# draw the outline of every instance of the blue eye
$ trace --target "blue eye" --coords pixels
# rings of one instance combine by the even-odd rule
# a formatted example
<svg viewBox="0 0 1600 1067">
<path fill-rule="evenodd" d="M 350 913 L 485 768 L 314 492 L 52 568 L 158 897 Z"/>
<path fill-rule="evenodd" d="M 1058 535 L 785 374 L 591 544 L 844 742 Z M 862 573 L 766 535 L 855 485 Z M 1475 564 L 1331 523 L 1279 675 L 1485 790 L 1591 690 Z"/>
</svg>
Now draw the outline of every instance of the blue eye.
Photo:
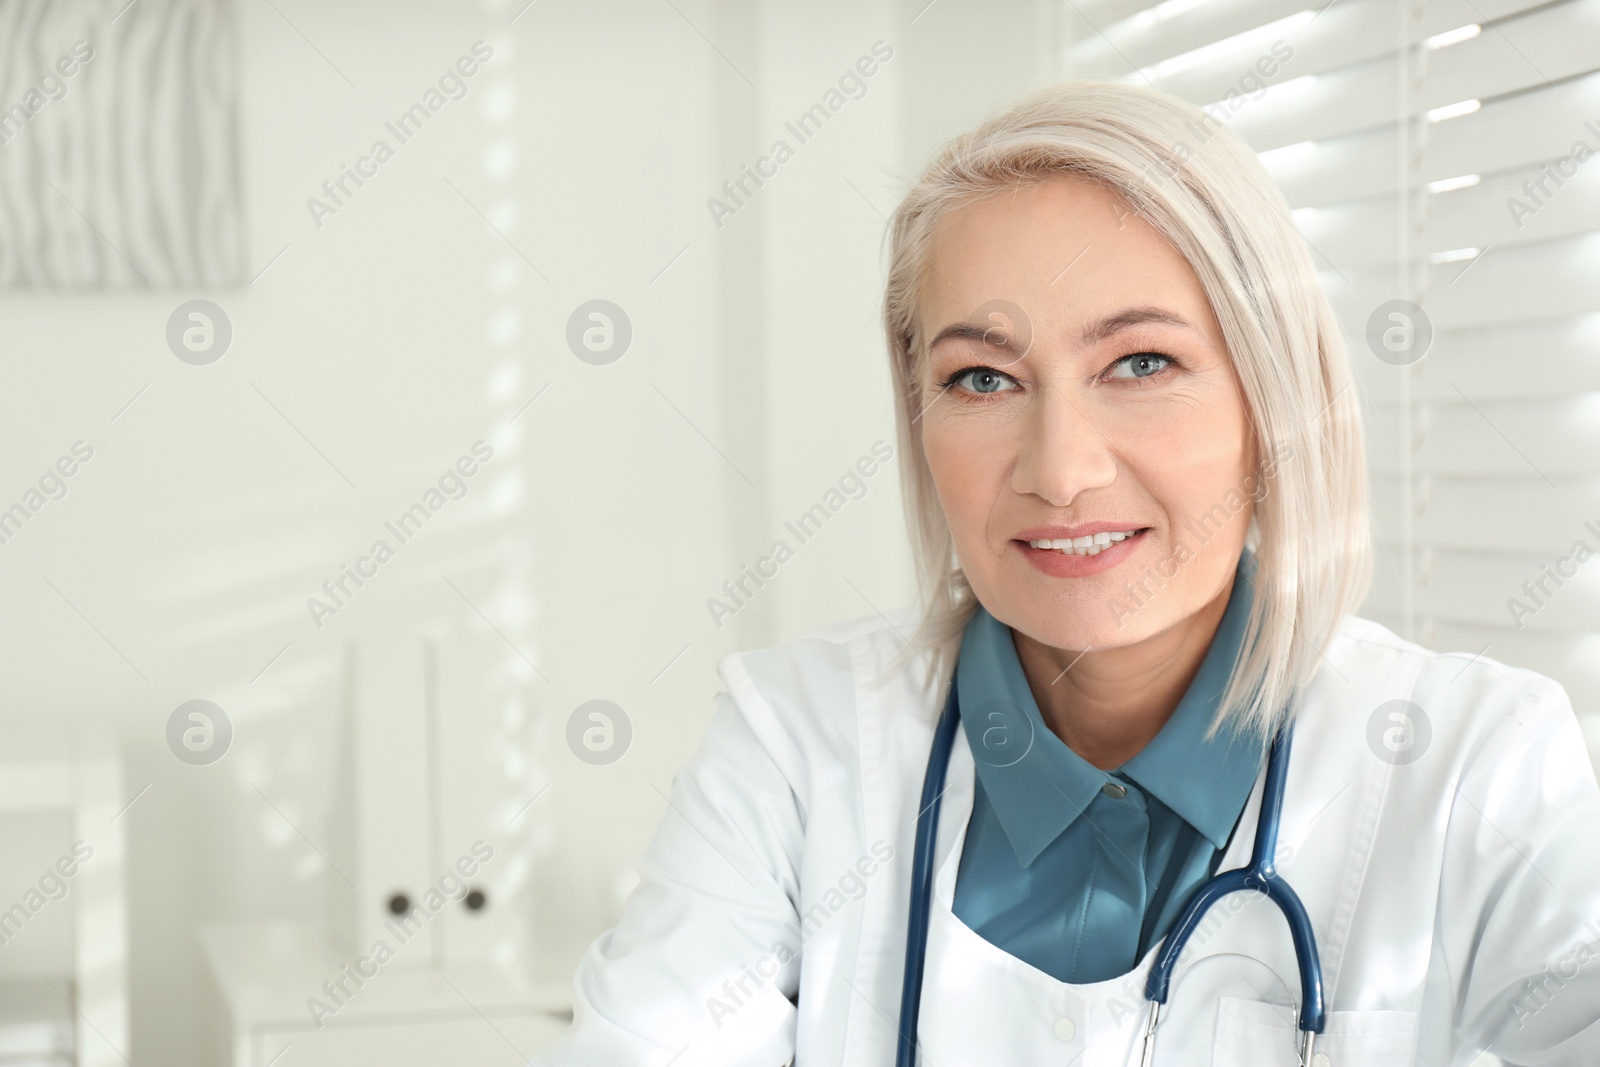
<svg viewBox="0 0 1600 1067">
<path fill-rule="evenodd" d="M 1115 362 L 1107 375 L 1109 379 L 1141 379 L 1154 377 L 1167 369 L 1176 362 L 1172 358 L 1156 353 L 1145 352 L 1131 354 L 1121 358 Z M 1126 368 L 1130 373 L 1117 373 Z"/>
<path fill-rule="evenodd" d="M 1005 388 L 1008 384 L 1015 385 L 1015 381 L 1008 375 L 987 366 L 976 366 L 959 370 L 944 381 L 940 388 L 947 389 L 958 383 L 971 392 L 981 395 L 990 395 L 1009 390 Z"/>
</svg>

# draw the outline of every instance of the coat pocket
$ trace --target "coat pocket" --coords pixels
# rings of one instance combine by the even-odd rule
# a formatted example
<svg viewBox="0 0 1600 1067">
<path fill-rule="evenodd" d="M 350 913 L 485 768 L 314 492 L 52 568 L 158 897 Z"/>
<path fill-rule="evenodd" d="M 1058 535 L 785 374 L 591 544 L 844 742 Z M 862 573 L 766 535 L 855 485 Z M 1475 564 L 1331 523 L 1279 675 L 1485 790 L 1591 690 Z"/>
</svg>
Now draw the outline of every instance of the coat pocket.
<svg viewBox="0 0 1600 1067">
<path fill-rule="evenodd" d="M 1296 1008 L 1226 994 L 1219 999 L 1212 1067 L 1298 1067 L 1298 1036 Z M 1411 1067 L 1414 1062 L 1419 1017 L 1413 1012 L 1385 1010 L 1328 1012 L 1325 1032 L 1316 1039 L 1313 1067 Z"/>
</svg>

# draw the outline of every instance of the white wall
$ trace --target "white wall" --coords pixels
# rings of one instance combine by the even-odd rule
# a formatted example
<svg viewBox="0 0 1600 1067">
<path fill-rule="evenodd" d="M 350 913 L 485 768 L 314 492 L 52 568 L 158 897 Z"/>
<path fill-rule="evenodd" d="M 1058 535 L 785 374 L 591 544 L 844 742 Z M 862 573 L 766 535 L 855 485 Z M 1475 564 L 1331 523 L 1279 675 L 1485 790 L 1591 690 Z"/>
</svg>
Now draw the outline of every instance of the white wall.
<svg viewBox="0 0 1600 1067">
<path fill-rule="evenodd" d="M 524 697 L 472 751 L 501 813 L 540 796 L 515 828 L 493 825 L 528 866 L 512 906 L 526 910 L 531 948 L 563 962 L 615 917 L 676 769 L 689 757 L 711 712 L 717 658 L 735 648 L 770 643 L 832 619 L 898 606 L 912 594 L 894 470 L 886 469 L 723 627 L 705 603 L 893 428 L 878 316 L 881 221 L 926 141 L 969 122 L 1034 81 L 1010 56 L 986 70 L 969 49 L 1028 38 L 998 13 L 919 5 L 563 4 L 314 3 L 238 3 L 241 164 L 251 284 L 214 291 L 11 292 L 0 296 L 7 387 L 0 395 L 0 499 L 16 498 L 80 438 L 95 455 L 0 553 L 5 719 L 105 725 L 125 746 L 128 810 L 134 1059 L 182 1067 L 203 1062 L 208 996 L 194 930 L 215 919 L 324 917 L 357 895 L 327 862 L 345 863 L 351 801 L 339 749 L 347 648 L 440 633 L 482 643 Z M 316 627 L 305 603 L 480 437 L 497 456 L 338 613 Z M 706 203 L 881 38 L 895 55 L 750 203 L 718 228 Z M 453 100 L 319 228 L 305 204 L 479 38 L 495 52 Z M 578 762 L 564 741 L 570 711 L 597 696 L 618 702 L 634 722 L 632 749 L 609 768 Z M 232 348 L 210 367 L 180 363 L 164 341 L 168 315 L 196 295 L 216 301 L 233 322 Z M 172 709 L 196 697 L 217 702 L 237 731 L 228 755 L 209 767 L 180 763 L 164 740 Z M 633 322 L 633 345 L 620 363 L 591 367 L 566 348 L 567 315 L 594 297 L 621 304 Z"/>
<path fill-rule="evenodd" d="M 763 396 L 751 396 L 736 372 L 758 354 L 724 330 L 719 278 L 730 275 L 702 202 L 721 179 L 713 160 L 722 76 L 704 39 L 670 4 L 538 5 L 509 24 L 519 5 L 240 3 L 242 155 L 250 262 L 267 271 L 254 284 L 227 291 L 5 294 L 6 388 L 0 395 L 0 497 L 16 497 L 80 437 L 95 449 L 65 498 L 47 505 L 0 553 L 6 716 L 106 723 L 124 739 L 130 794 L 151 785 L 129 812 L 135 1059 L 174 1065 L 200 1063 L 203 977 L 193 931 L 208 919 L 316 915 L 347 891 L 322 857 L 338 833 L 337 726 L 345 646 L 434 628 L 474 635 L 516 671 L 523 655 L 549 680 L 529 680 L 527 718 L 506 724 L 484 768 L 508 802 L 552 785 L 510 835 L 537 863 L 521 905 L 534 909 L 536 932 L 596 931 L 612 919 L 669 783 L 710 715 L 714 660 L 758 631 L 752 615 L 715 630 L 703 602 L 735 568 L 734 516 L 765 513 Z M 314 627 L 305 603 L 479 437 L 494 443 L 496 459 L 324 627 Z M 480 37 L 496 49 L 463 98 L 448 105 L 335 215 L 314 226 L 305 202 Z M 633 750 L 613 768 L 582 765 L 565 748 L 567 713 L 593 696 L 620 702 L 635 722 Z M 165 722 L 177 704 L 200 696 L 222 705 L 238 731 L 231 752 L 213 767 L 186 766 L 166 749 Z M 207 368 L 182 364 L 165 347 L 165 321 L 178 302 L 201 294 L 222 305 L 235 327 L 231 351 Z M 570 310 L 595 296 L 623 305 L 636 331 L 625 359 L 605 368 L 579 362 L 563 338 Z M 684 16 L 708 31 L 719 18 L 709 5 L 679 4 Z M 718 447 L 761 487 L 753 491 L 732 474 Z M 461 195 L 499 224 L 519 256 Z"/>
</svg>

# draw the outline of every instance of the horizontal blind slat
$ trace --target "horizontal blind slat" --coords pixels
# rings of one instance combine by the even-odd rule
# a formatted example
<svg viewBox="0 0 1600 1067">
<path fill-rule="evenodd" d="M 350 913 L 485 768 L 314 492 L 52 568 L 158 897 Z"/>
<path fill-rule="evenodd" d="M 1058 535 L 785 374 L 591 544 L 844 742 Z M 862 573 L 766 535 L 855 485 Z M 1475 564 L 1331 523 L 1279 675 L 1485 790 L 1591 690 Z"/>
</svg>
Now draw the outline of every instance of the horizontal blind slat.
<svg viewBox="0 0 1600 1067">
<path fill-rule="evenodd" d="M 1557 187 L 1543 169 L 1527 169 L 1511 175 L 1487 178 L 1472 186 L 1430 196 L 1425 218 L 1411 220 L 1415 228 L 1410 241 L 1410 254 L 1432 256 L 1472 248 L 1497 250 L 1501 256 L 1521 247 L 1535 260 L 1544 256 L 1542 247 L 1564 238 L 1578 238 L 1600 230 L 1600 161 L 1581 165 Z M 1390 195 L 1324 206 L 1293 209 L 1298 229 L 1319 255 L 1342 271 L 1367 270 L 1394 272 L 1401 201 Z M 1446 284 L 1467 266 L 1460 261 L 1436 263 L 1440 279 Z"/>
<path fill-rule="evenodd" d="M 1402 9 L 1389 0 L 1250 0 L 1228 3 L 1214 2 L 1198 4 L 1173 18 L 1153 19 L 1157 4 L 1119 18 L 1078 7 L 1069 9 L 1078 37 L 1064 55 L 1068 68 L 1089 76 L 1122 77 L 1141 72 L 1160 89 L 1201 102 L 1216 99 L 1255 58 L 1250 47 L 1221 52 L 1191 68 L 1166 77 L 1150 69 L 1213 43 L 1244 35 L 1305 12 L 1305 16 L 1286 39 L 1297 50 L 1307 50 L 1307 69 L 1295 73 L 1322 73 L 1390 54 L 1398 47 Z M 1437 0 L 1427 6 L 1413 28 L 1413 39 L 1418 42 L 1465 25 L 1509 17 L 1539 6 L 1545 0 L 1506 0 L 1500 4 L 1467 0 Z"/>
<path fill-rule="evenodd" d="M 1548 575 L 1560 558 L 1533 554 L 1491 553 L 1433 549 L 1425 557 L 1419 552 L 1413 562 L 1413 573 L 1420 575 L 1415 595 L 1417 609 L 1433 616 L 1481 626 L 1499 627 L 1517 633 L 1592 634 L 1600 630 L 1600 623 L 1593 609 L 1600 600 L 1600 562 L 1592 557 L 1580 564 L 1569 557 L 1566 567 L 1573 573 L 1557 582 Z M 1375 611 L 1398 612 L 1398 582 L 1375 582 L 1367 604 Z M 1385 568 L 1397 573 L 1398 549 L 1381 545 L 1377 552 L 1385 558 Z M 1600 550 L 1600 538 L 1588 537 L 1589 550 Z"/>
<path fill-rule="evenodd" d="M 1493 397 L 1508 401 L 1539 399 L 1563 400 L 1600 390 L 1600 313 L 1554 319 L 1505 323 L 1468 329 L 1445 329 L 1435 335 L 1425 357 L 1416 363 L 1409 379 L 1412 404 L 1427 402 L 1460 403 L 1462 394 L 1472 398 Z M 1382 361 L 1368 349 L 1365 337 L 1357 336 L 1349 352 L 1364 406 L 1371 410 L 1399 404 L 1401 368 Z"/>
<path fill-rule="evenodd" d="M 1558 491 L 1536 478 L 1521 478 L 1428 474 L 1420 477 L 1411 501 L 1413 531 L 1419 542 L 1439 549 L 1552 556 L 1568 550 L 1576 539 L 1587 535 L 1600 551 L 1600 537 L 1585 525 L 1600 527 L 1600 476 L 1563 480 Z M 1400 479 L 1391 473 L 1376 473 L 1370 481 L 1371 506 L 1375 530 L 1400 530 Z"/>
<path fill-rule="evenodd" d="M 1600 311 L 1600 287 L 1594 283 L 1600 275 L 1600 233 L 1592 232 L 1542 243 L 1489 249 L 1475 260 L 1437 264 L 1429 268 L 1430 283 L 1425 298 L 1426 311 L 1435 331 L 1490 326 L 1508 322 L 1550 320 Z M 1322 283 L 1350 340 L 1365 345 L 1364 333 L 1368 319 L 1378 306 L 1397 297 L 1395 270 L 1329 268 L 1322 275 Z"/>
<path fill-rule="evenodd" d="M 1412 435 L 1415 442 L 1412 463 L 1415 474 L 1508 475 L 1553 482 L 1557 488 L 1573 480 L 1600 476 L 1600 393 L 1589 393 L 1568 399 L 1519 402 L 1490 397 L 1472 397 L 1457 403 L 1429 403 L 1412 414 Z M 1365 411 L 1371 470 L 1392 473 L 1399 469 L 1398 447 L 1400 429 L 1395 406 L 1377 405 Z"/>
</svg>

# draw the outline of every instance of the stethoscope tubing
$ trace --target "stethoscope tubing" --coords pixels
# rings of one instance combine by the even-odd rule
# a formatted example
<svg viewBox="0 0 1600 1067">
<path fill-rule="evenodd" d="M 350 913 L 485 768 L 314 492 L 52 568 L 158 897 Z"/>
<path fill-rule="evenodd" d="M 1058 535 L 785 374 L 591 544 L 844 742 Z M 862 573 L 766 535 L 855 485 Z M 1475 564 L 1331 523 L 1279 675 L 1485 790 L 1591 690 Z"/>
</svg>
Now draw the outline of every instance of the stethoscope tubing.
<svg viewBox="0 0 1600 1067">
<path fill-rule="evenodd" d="M 1292 721 L 1280 728 L 1270 747 L 1262 804 L 1248 866 L 1217 873 L 1197 890 L 1174 922 L 1147 976 L 1145 995 L 1153 1003 L 1166 1005 L 1179 956 L 1211 906 L 1230 893 L 1245 891 L 1265 894 L 1283 913 L 1295 950 L 1301 982 L 1300 1031 L 1322 1033 L 1325 1028 L 1325 1007 L 1320 959 L 1309 917 L 1297 894 L 1276 870 L 1276 854 L 1293 732 Z"/>
<path fill-rule="evenodd" d="M 1175 920 L 1147 977 L 1146 996 L 1152 1006 L 1145 1053 L 1147 1063 L 1153 1050 L 1155 1028 L 1169 996 L 1178 958 L 1210 907 L 1231 892 L 1260 891 L 1273 901 L 1285 918 L 1294 946 L 1301 983 L 1300 1028 L 1303 1060 L 1309 1057 L 1313 1035 L 1324 1032 L 1326 1016 L 1320 959 L 1310 919 L 1296 892 L 1276 871 L 1275 859 L 1293 734 L 1292 720 L 1281 727 L 1271 743 L 1261 805 L 1250 861 L 1246 867 L 1219 872 L 1201 886 Z M 933 859 L 941 801 L 959 720 L 957 689 L 952 678 L 945 707 L 936 726 L 923 783 L 915 832 L 905 961 L 895 1067 L 915 1067 L 918 1025 L 934 874 Z"/>
<path fill-rule="evenodd" d="M 916 825 L 906 953 L 901 1002 L 896 1067 L 915 1067 L 918 1023 L 925 962 L 925 950 L 932 898 L 933 869 L 932 856 L 935 844 L 940 806 L 949 760 L 960 718 L 953 679 L 945 707 L 936 727 L 924 780 Z"/>
</svg>

